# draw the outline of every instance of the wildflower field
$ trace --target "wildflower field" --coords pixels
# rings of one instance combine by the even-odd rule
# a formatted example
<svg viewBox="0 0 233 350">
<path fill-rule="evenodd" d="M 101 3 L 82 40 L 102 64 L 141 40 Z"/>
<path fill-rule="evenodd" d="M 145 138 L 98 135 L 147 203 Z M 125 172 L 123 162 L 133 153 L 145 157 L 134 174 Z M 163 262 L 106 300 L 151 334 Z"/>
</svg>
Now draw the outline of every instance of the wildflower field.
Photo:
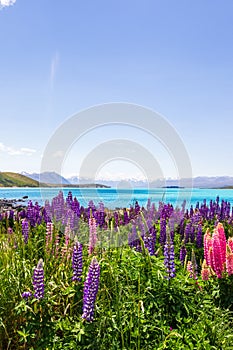
<svg viewBox="0 0 233 350">
<path fill-rule="evenodd" d="M 105 208 L 103 203 L 95 204 L 91 201 L 86 209 L 69 193 L 66 199 L 61 192 L 50 203 L 46 202 L 43 207 L 29 201 L 28 206 L 19 210 L 9 210 L 0 213 L 0 349 L 88 349 L 92 350 L 119 349 L 152 350 L 169 349 L 233 349 L 233 212 L 229 203 L 218 198 L 209 202 L 197 203 L 195 207 L 185 209 L 185 203 L 179 208 L 174 208 L 170 203 L 148 203 L 145 208 L 139 206 L 137 202 L 131 208 L 112 211 Z"/>
</svg>

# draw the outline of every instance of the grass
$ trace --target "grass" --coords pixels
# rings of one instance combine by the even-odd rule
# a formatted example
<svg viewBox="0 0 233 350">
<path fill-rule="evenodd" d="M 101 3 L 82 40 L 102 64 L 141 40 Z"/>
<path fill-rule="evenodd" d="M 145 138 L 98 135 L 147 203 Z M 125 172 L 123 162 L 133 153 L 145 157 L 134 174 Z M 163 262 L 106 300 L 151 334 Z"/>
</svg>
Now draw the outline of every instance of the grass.
<svg viewBox="0 0 233 350">
<path fill-rule="evenodd" d="M 0 187 L 39 187 L 39 182 L 29 178 L 23 175 L 17 173 L 9 172 L 0 172 Z"/>
</svg>

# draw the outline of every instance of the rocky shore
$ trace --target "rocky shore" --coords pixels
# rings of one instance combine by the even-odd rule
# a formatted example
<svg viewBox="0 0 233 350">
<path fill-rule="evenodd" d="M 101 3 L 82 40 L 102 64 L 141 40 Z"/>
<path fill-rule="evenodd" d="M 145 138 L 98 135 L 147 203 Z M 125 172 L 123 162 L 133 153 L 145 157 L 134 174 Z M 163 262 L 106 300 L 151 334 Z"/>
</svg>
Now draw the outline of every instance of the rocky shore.
<svg viewBox="0 0 233 350">
<path fill-rule="evenodd" d="M 28 199 L 28 196 L 23 196 L 22 198 L 18 199 L 5 199 L 7 198 L 0 199 L 0 211 L 4 210 L 17 209 L 21 208 L 26 206 L 26 203 Z"/>
</svg>

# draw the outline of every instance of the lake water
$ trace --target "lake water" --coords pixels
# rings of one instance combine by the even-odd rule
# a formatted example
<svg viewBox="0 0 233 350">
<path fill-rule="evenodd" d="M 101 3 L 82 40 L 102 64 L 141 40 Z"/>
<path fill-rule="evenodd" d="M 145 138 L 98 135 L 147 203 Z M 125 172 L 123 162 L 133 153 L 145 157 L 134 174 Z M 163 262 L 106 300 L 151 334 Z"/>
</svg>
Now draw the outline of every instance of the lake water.
<svg viewBox="0 0 233 350">
<path fill-rule="evenodd" d="M 0 188 L 0 198 L 13 199 L 19 199 L 26 195 L 29 199 L 42 205 L 46 199 L 50 201 L 62 190 L 65 198 L 70 190 L 74 197 L 75 195 L 81 204 L 82 205 L 87 206 L 89 201 L 93 200 L 96 205 L 101 201 L 104 202 L 105 206 L 109 208 L 124 207 L 128 207 L 137 200 L 140 205 L 146 205 L 148 198 L 158 206 L 159 201 L 169 202 L 176 206 L 180 206 L 185 199 L 189 208 L 190 204 L 195 205 L 197 201 L 202 202 L 205 198 L 208 203 L 211 199 L 215 199 L 218 195 L 222 199 L 229 201 L 233 206 L 233 190 L 221 189 L 194 189 L 184 188 L 180 189 L 168 188 L 141 188 L 131 189 L 103 188 L 24 188 Z"/>
</svg>

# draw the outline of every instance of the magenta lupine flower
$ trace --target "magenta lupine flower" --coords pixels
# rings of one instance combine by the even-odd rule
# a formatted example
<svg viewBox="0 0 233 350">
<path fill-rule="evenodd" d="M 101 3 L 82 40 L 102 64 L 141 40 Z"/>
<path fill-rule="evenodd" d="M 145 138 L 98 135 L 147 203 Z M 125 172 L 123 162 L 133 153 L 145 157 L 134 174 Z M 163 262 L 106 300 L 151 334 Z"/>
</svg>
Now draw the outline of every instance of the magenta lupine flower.
<svg viewBox="0 0 233 350">
<path fill-rule="evenodd" d="M 96 221 L 94 217 L 90 217 L 89 222 L 89 246 L 88 253 L 90 256 L 93 252 L 95 248 L 97 241 L 97 228 Z"/>
<path fill-rule="evenodd" d="M 81 281 L 82 269 L 83 265 L 82 252 L 82 244 L 78 242 L 77 241 L 74 245 L 72 257 L 72 261 L 73 275 L 72 280 L 75 281 Z"/>
<path fill-rule="evenodd" d="M 221 255 L 222 263 L 224 264 L 226 260 L 226 238 L 224 228 L 222 224 L 223 223 L 218 223 L 216 229 L 218 233 L 219 239 L 221 250 Z"/>
<path fill-rule="evenodd" d="M 218 278 L 220 278 L 222 277 L 222 273 L 224 269 L 224 265 L 223 265 L 225 261 L 223 261 L 223 255 L 222 248 L 220 243 L 219 234 L 217 230 L 215 229 L 212 237 L 213 247 L 212 246 L 213 252 L 213 264 L 214 270 Z"/>
<path fill-rule="evenodd" d="M 226 254 L 226 270 L 229 276 L 233 274 L 233 253 L 229 245 L 227 243 Z"/>
<path fill-rule="evenodd" d="M 84 284 L 83 301 L 83 311 L 82 318 L 88 322 L 92 322 L 94 318 L 94 308 L 97 294 L 99 286 L 100 271 L 100 267 L 98 262 L 96 258 L 94 256 L 89 267 L 88 273 Z"/>
<path fill-rule="evenodd" d="M 41 258 L 38 263 L 36 268 L 34 269 L 33 278 L 33 285 L 35 293 L 34 292 L 34 297 L 38 299 L 42 299 L 44 296 L 44 274 L 43 265 L 43 261 Z"/>
</svg>

